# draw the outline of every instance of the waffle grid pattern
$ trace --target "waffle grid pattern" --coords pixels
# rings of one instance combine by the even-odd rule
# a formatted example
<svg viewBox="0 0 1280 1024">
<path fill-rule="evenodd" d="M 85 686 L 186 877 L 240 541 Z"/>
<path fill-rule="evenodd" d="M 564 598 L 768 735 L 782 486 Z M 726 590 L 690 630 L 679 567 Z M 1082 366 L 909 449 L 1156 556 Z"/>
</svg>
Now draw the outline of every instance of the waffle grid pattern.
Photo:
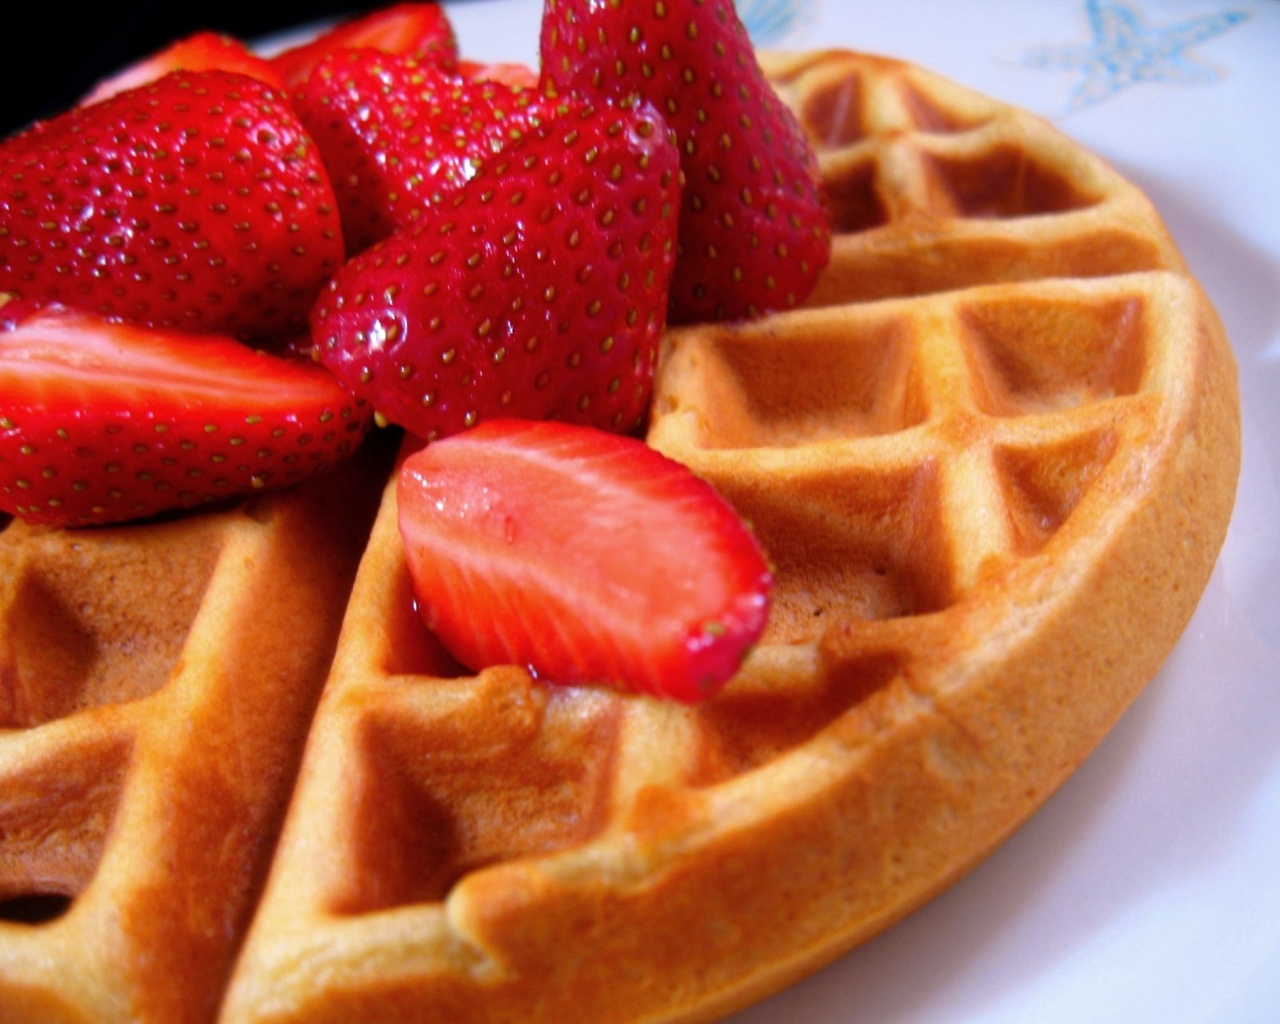
<svg viewBox="0 0 1280 1024">
<path fill-rule="evenodd" d="M 399 543 L 392 475 L 358 572 L 262 897 L 237 951 L 261 877 L 253 875 L 205 988 L 177 970 L 171 1005 L 62 987 L 61 1001 L 97 1021 L 339 1022 L 713 1020 L 779 988 L 886 926 L 958 877 L 1030 814 L 1100 738 L 1172 646 L 1212 565 L 1231 504 L 1225 469 L 1205 480 L 1205 450 L 1229 467 L 1235 447 L 1232 366 L 1220 328 L 1147 200 L 1108 168 L 1035 119 L 905 64 L 846 52 L 763 58 L 767 69 L 814 138 L 838 220 L 833 264 L 808 307 L 750 324 L 685 328 L 666 338 L 649 441 L 713 481 L 755 526 L 778 571 L 770 630 L 728 690 L 707 705 L 690 709 L 605 690 L 544 687 L 510 666 L 468 677 L 420 628 Z M 53 996 L 59 971 L 86 964 L 85 946 L 58 935 L 108 934 L 92 917 L 128 905 L 112 857 L 133 839 L 132 791 L 165 787 L 140 773 L 141 749 L 164 748 L 168 773 L 190 757 L 169 726 L 130 724 L 189 685 L 210 597 L 201 598 L 190 639 L 155 653 L 131 703 L 102 682 L 83 712 L 9 685 L 1 703 L 0 775 L 50 781 L 29 766 L 75 743 L 77 771 L 106 796 L 50 801 L 19 795 L 0 801 L 0 893 L 15 916 L 41 916 L 32 891 L 71 898 L 47 923 L 0 923 L 0 1009 Z M 1177 590 L 1136 649 L 1129 634 L 1134 581 Z M 138 948 L 88 956 L 94 973 L 127 975 Z M 168 573 L 220 582 L 241 549 L 220 546 L 216 566 Z M 34 678 L 10 639 L 0 655 L 5 680 Z M 20 636 L 26 598 L 6 596 L 7 637 Z M 271 733 L 284 710 L 262 705 L 253 732 Z"/>
<path fill-rule="evenodd" d="M 1147 199 L 1098 158 L 1056 134 L 1056 130 L 1031 114 L 967 90 L 922 68 L 888 59 L 840 52 L 764 56 L 762 61 L 782 97 L 790 103 L 815 143 L 837 225 L 832 262 L 809 304 L 837 304 L 1008 281 L 1055 277 L 1086 278 L 1153 269 L 1185 270 L 1182 259 Z"/>
<path fill-rule="evenodd" d="M 201 515 L 129 528 L 61 531 L 10 523 L 0 538 L 0 1021 L 109 1021 L 206 1022 L 214 1018 L 270 859 L 308 726 L 329 666 L 346 598 L 374 509 L 369 500 L 331 511 L 351 487 L 376 490 L 378 476 L 361 460 L 334 476 L 283 495 Z"/>
<path fill-rule="evenodd" d="M 1061 681 L 1029 677 L 992 710 L 965 685 L 993 666 L 1018 671 L 1019 628 L 1031 629 L 1050 573 L 1073 590 L 1132 509 L 1124 497 L 1165 453 L 1191 396 L 1179 392 L 1204 316 L 1202 300 L 1145 198 L 1045 125 L 902 64 L 851 55 L 818 55 L 769 65 L 818 145 L 838 216 L 835 264 L 810 307 L 753 324 L 682 329 L 667 336 L 649 441 L 712 480 L 756 527 L 779 572 L 775 605 L 767 638 L 722 698 L 695 710 L 600 691 L 544 689 L 510 667 L 459 680 L 442 652 L 423 646 L 399 549 L 393 489 L 387 491 L 325 698 L 273 878 L 224 1014 L 229 1022 L 415 1019 L 409 1005 L 438 1020 L 709 1019 L 787 980 L 815 955 L 870 934 L 955 877 L 1037 805 L 1109 724 L 1138 678 L 1108 676 L 1099 711 L 1062 730 L 1034 706 L 1006 738 L 1000 730 L 1034 701 L 1065 702 Z"/>
</svg>

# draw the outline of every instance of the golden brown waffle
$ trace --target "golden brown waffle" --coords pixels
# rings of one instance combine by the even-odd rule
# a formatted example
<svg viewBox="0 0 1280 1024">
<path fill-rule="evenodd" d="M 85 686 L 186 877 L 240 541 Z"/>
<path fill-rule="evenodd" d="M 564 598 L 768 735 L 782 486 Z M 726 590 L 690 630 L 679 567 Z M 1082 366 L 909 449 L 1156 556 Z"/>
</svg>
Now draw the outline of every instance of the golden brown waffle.
<svg viewBox="0 0 1280 1024">
<path fill-rule="evenodd" d="M 389 488 L 356 587 L 275 867 L 224 1010 L 228 1024 L 298 1021 L 629 1021 L 713 1019 L 780 987 L 890 923 L 954 880 L 1026 818 L 1088 753 L 1172 648 L 1208 578 L 1231 511 L 1239 450 L 1234 365 L 1218 322 L 1141 193 L 1041 122 L 902 64 L 852 54 L 770 59 L 770 70 L 816 139 L 839 219 L 835 261 L 810 308 L 751 324 L 673 331 L 663 353 L 650 442 L 708 477 L 753 523 L 778 570 L 776 605 L 765 642 L 722 696 L 695 709 L 589 689 L 546 689 L 511 667 L 463 678 L 424 635 L 414 612 Z"/>
<path fill-rule="evenodd" d="M 1029 113 L 975 93 L 916 66 L 894 60 L 854 54 L 810 53 L 797 55 L 765 54 L 761 60 L 781 96 L 796 110 L 818 148 L 837 227 L 831 264 L 808 304 L 840 304 L 985 284 L 1054 277 L 1093 278 L 1157 268 L 1185 272 L 1183 261 L 1147 198 L 1100 160 Z"/>
<path fill-rule="evenodd" d="M 15 520 L 0 535 L 0 1020 L 7 1024 L 153 1022 L 192 1024 L 213 1020 L 271 855 L 315 702 L 326 677 L 350 586 L 376 505 L 351 496 L 376 492 L 387 465 L 369 456 L 294 491 L 218 511 L 139 526 L 72 531 L 28 527 Z"/>
<path fill-rule="evenodd" d="M 712 480 L 753 523 L 777 568 L 776 604 L 765 640 L 722 695 L 695 709 L 599 689 L 548 688 L 510 666 L 467 676 L 427 636 L 414 612 L 389 485 L 358 574 L 262 896 L 254 909 L 280 807 L 332 639 L 342 571 L 315 563 L 327 544 L 237 511 L 91 535 L 96 565 L 82 562 L 82 535 L 6 530 L 0 662 L 10 732 L 0 735 L 0 895 L 70 897 L 50 922 L 0 926 L 0 1020 L 272 1022 L 710 1021 L 778 989 L 883 928 L 956 879 L 1025 819 L 1090 751 L 1171 650 L 1206 583 L 1230 516 L 1240 450 L 1234 364 L 1220 325 L 1149 204 L 1134 187 L 1041 121 L 902 63 L 835 53 L 766 58 L 768 69 L 815 138 L 839 223 L 833 263 L 809 307 L 750 324 L 672 331 L 661 362 L 650 441 Z M 249 687 L 239 663 L 280 652 L 280 639 L 305 662 Z M 130 548 L 151 559 L 140 580 L 85 584 L 130 561 Z M 271 506 L 319 525 L 315 503 L 299 494 Z M 49 914 L 48 902 L 10 901 L 10 916 Z M 67 622 L 59 654 L 36 641 Z M 161 637 L 135 652 L 129 638 Z"/>
</svg>

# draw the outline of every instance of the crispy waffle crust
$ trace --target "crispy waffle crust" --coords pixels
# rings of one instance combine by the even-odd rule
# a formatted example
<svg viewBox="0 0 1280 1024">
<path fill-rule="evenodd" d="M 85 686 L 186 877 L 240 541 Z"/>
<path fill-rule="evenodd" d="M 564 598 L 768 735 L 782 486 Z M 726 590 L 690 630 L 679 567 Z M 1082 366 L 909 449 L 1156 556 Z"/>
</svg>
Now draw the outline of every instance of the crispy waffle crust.
<svg viewBox="0 0 1280 1024">
<path fill-rule="evenodd" d="M 722 695 L 695 709 L 604 690 L 544 687 L 512 667 L 462 674 L 418 624 L 399 543 L 393 487 L 387 486 L 348 604 L 345 582 L 361 546 L 359 487 L 340 477 L 250 506 L 147 526 L 73 534 L 9 526 L 0 544 L 0 912 L 0 1020 L 128 1022 L 690 1021 L 715 1019 L 775 991 L 889 925 L 963 874 L 1033 812 L 1100 739 L 1173 648 L 1209 577 L 1230 516 L 1240 455 L 1235 363 L 1215 315 L 1141 192 L 1041 121 L 902 63 L 849 53 L 764 57 L 767 69 L 815 139 L 838 223 L 832 264 L 808 307 L 745 325 L 682 329 L 666 338 L 649 441 L 710 479 L 752 522 L 778 570 L 774 609 L 765 639 Z"/>
</svg>

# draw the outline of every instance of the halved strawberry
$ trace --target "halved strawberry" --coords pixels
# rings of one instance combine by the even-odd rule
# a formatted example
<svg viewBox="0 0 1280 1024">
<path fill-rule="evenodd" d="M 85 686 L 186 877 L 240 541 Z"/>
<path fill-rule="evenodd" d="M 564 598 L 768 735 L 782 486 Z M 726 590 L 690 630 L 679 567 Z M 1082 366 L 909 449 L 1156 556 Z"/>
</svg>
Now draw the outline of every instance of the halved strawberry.
<svg viewBox="0 0 1280 1024">
<path fill-rule="evenodd" d="M 764 77 L 731 0 L 667 0 L 644 4 L 574 0 L 545 0 L 540 43 L 544 87 L 561 95 L 577 93 L 589 98 L 642 96 L 661 110 L 679 139 L 686 182 L 679 226 L 680 257 L 671 283 L 671 322 L 740 318 L 797 305 L 806 298 L 829 257 L 831 222 L 810 141 Z"/>
<path fill-rule="evenodd" d="M 513 662 L 554 683 L 615 683 L 639 692 L 694 702 L 712 696 L 737 670 L 745 654 L 760 637 L 767 618 L 771 574 L 759 544 L 726 501 L 691 471 L 633 438 L 552 422 L 494 421 L 427 447 L 406 458 L 398 483 L 399 522 L 421 615 L 453 655 L 472 670 Z"/>
<path fill-rule="evenodd" d="M 283 96 L 260 81 L 226 71 L 179 72 L 43 122 L 0 145 L 0 290 L 40 301 L 65 303 L 158 326 L 265 337 L 300 328 L 320 287 L 344 258 L 341 228 L 330 184 L 316 150 Z"/>
<path fill-rule="evenodd" d="M 244 74 L 258 79 L 279 90 L 287 88 L 284 78 L 271 63 L 249 49 L 245 43 L 227 34 L 211 31 L 200 31 L 188 36 L 133 64 L 99 83 L 82 102 L 92 103 L 158 79 L 175 70 L 199 71 L 217 69 Z"/>
<path fill-rule="evenodd" d="M 332 52 L 348 48 L 373 48 L 389 54 L 403 54 L 445 68 L 453 68 L 457 59 L 457 45 L 452 26 L 443 8 L 433 2 L 417 3 L 410 2 L 392 5 L 342 22 L 307 42 L 283 51 L 272 58 L 272 63 L 290 87 L 300 84 L 319 61 Z"/>
<path fill-rule="evenodd" d="M 488 417 L 556 418 L 627 432 L 642 422 L 648 407 L 657 347 L 665 322 L 679 186 L 678 156 L 660 116 L 647 104 L 621 109 L 604 104 L 565 112 L 549 122 L 533 126 L 520 141 L 483 163 L 473 178 L 417 223 L 353 259 L 331 280 L 312 312 L 312 336 L 320 359 L 385 418 L 426 439 L 454 433 Z"/>
<path fill-rule="evenodd" d="M 368 407 L 353 398 L 322 368 L 273 356 L 219 335 L 190 335 L 136 327 L 60 306 L 32 310 L 11 304 L 0 315 L 0 506 L 32 522 L 72 526 L 136 519 L 213 500 L 287 486 L 347 455 L 358 445 L 370 422 Z"/>
<path fill-rule="evenodd" d="M 499 82 L 513 88 L 529 90 L 536 90 L 539 86 L 540 79 L 537 71 L 525 64 L 517 62 L 485 62 L 470 60 L 461 60 L 458 65 L 458 73 L 468 80 L 477 81 Z"/>
<path fill-rule="evenodd" d="M 355 254 L 420 218 L 429 204 L 469 180 L 482 160 L 524 132 L 530 124 L 551 115 L 551 107 L 534 92 L 519 91 L 501 83 L 467 81 L 411 57 L 365 48 L 337 50 L 320 60 L 293 94 L 294 108 L 319 149 L 334 186 L 349 254 Z"/>
</svg>

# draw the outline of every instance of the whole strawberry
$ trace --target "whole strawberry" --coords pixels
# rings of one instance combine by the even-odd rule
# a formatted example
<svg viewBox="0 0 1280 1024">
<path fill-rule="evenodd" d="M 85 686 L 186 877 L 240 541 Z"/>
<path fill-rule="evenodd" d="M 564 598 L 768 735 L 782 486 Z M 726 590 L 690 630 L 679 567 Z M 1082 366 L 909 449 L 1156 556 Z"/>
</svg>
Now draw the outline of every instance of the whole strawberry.
<svg viewBox="0 0 1280 1024">
<path fill-rule="evenodd" d="M 348 251 L 352 255 L 419 219 L 431 202 L 469 180 L 482 160 L 523 133 L 549 106 L 532 91 L 521 91 L 497 82 L 470 82 L 412 57 L 363 48 L 338 50 L 321 59 L 293 94 L 293 106 L 319 149 L 334 186 Z"/>
<path fill-rule="evenodd" d="M 319 358 L 385 418 L 426 439 L 451 434 L 493 416 L 560 419 L 625 432 L 639 425 L 647 412 L 658 342 L 664 328 L 678 204 L 679 158 L 660 115 L 646 104 L 620 108 L 605 103 L 573 109 L 534 127 L 518 142 L 484 162 L 473 177 L 411 230 L 402 231 L 350 261 L 323 292 L 312 315 L 312 336 Z"/>
<path fill-rule="evenodd" d="M 370 411 L 321 368 L 258 351 L 225 336 L 167 331 L 107 320 L 90 313 L 56 305 L 35 309 L 24 303 L 10 303 L 0 315 L 0 509 L 38 523 L 69 527 L 122 521 L 289 485 L 353 452 L 370 423 Z"/>
<path fill-rule="evenodd" d="M 343 259 L 343 242 L 332 191 L 317 152 L 282 95 L 260 81 L 218 69 L 201 72 L 178 72 L 44 122 L 0 145 L 0 290 L 38 301 L 56 301 L 157 326 L 264 337 L 301 329 L 318 290 Z"/>
<path fill-rule="evenodd" d="M 623 3 L 594 0 L 545 0 L 540 43 L 543 88 L 557 93 L 601 97 L 642 96 L 658 107 L 679 139 L 686 182 L 679 227 L 679 257 L 672 282 L 670 319 L 675 322 L 741 318 L 796 305 L 806 298 L 829 257 L 831 223 L 811 146 L 789 109 L 778 99 L 764 77 L 731 0 L 663 0 L 651 3 Z"/>
</svg>

